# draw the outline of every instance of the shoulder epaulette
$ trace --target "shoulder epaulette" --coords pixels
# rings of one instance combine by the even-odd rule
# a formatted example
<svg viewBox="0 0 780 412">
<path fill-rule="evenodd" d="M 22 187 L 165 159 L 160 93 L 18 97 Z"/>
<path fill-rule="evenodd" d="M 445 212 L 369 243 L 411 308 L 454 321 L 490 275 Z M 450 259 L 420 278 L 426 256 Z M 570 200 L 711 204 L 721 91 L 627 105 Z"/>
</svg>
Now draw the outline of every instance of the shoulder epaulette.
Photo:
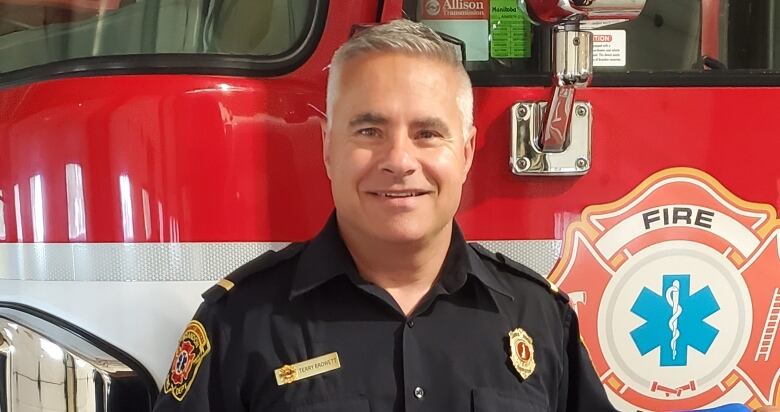
<svg viewBox="0 0 780 412">
<path fill-rule="evenodd" d="M 238 268 L 222 279 L 202 294 L 204 300 L 210 302 L 217 302 L 238 284 L 251 275 L 270 269 L 278 264 L 295 256 L 303 249 L 304 243 L 293 243 L 278 251 L 269 250 Z"/>
<path fill-rule="evenodd" d="M 559 290 L 558 286 L 548 280 L 548 279 L 522 264 L 511 259 L 500 253 L 494 253 L 477 243 L 468 243 L 478 254 L 487 258 L 496 263 L 500 266 L 507 269 L 512 273 L 527 279 L 549 290 L 554 295 L 566 303 L 570 302 L 568 296 L 563 292 Z"/>
</svg>

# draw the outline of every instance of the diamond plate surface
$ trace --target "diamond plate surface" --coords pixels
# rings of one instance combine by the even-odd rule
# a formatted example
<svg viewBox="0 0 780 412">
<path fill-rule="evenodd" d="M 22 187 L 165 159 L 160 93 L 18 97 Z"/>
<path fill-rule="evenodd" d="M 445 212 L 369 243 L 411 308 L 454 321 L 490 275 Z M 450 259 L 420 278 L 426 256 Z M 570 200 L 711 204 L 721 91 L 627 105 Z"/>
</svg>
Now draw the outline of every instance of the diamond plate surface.
<svg viewBox="0 0 780 412">
<path fill-rule="evenodd" d="M 506 241 L 481 241 L 477 242 L 493 252 L 498 252 L 526 266 L 544 276 L 548 276 L 561 254 L 562 241 L 557 240 L 510 240 Z"/>
<path fill-rule="evenodd" d="M 55 244 L 40 243 L 28 244 L 0 244 L 0 279 L 17 280 L 74 281 L 146 281 L 150 282 L 175 281 L 219 280 L 244 263 L 269 250 L 278 250 L 289 244 L 285 242 L 248 242 L 244 243 L 89 243 Z M 483 241 L 479 242 L 490 250 L 501 253 L 520 262 L 541 274 L 547 275 L 560 255 L 561 242 L 554 240 L 524 241 Z"/>
<path fill-rule="evenodd" d="M 279 250 L 289 243 L 283 242 L 241 243 L 177 243 L 155 244 L 101 243 L 58 244 L 0 244 L 0 279 L 19 280 L 76 281 L 169 281 L 218 280 L 244 263 L 269 250 Z"/>
</svg>

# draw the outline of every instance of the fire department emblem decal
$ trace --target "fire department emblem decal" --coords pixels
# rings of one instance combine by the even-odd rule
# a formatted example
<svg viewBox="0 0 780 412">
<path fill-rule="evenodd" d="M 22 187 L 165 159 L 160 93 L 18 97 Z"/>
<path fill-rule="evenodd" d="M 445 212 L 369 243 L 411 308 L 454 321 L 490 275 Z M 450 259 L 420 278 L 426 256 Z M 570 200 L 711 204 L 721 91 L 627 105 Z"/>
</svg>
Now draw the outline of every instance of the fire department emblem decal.
<svg viewBox="0 0 780 412">
<path fill-rule="evenodd" d="M 738 198 L 712 177 L 696 169 L 674 168 L 656 173 L 623 198 L 611 204 L 591 206 L 584 210 L 580 220 L 567 228 L 561 259 L 550 276 L 551 281 L 569 293 L 571 305 L 580 318 L 582 338 L 589 349 L 594 366 L 612 401 L 621 410 L 684 410 L 734 402 L 756 407 L 780 403 L 780 341 L 777 337 L 780 324 L 780 222 L 772 205 L 751 203 Z"/>
<path fill-rule="evenodd" d="M 205 330 L 203 326 L 200 322 L 193 320 L 187 326 L 180 340 L 167 378 L 163 388 L 164 393 L 170 394 L 179 401 L 183 400 L 186 394 L 190 388 L 201 363 L 210 350 L 210 344 Z"/>
</svg>

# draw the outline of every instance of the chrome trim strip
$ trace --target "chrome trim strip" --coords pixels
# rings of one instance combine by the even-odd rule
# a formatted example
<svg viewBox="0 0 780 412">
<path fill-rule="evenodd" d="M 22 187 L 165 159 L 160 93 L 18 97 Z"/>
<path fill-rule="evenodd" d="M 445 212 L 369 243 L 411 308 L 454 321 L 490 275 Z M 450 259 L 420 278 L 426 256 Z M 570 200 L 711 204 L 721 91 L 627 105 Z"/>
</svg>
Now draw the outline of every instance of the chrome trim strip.
<svg viewBox="0 0 780 412">
<path fill-rule="evenodd" d="M 0 280 L 67 281 L 141 281 L 145 282 L 218 280 L 244 263 L 269 250 L 278 250 L 289 244 L 285 242 L 212 242 L 204 243 L 0 243 Z M 489 249 L 504 254 L 543 274 L 548 274 L 560 255 L 561 240 L 503 240 L 499 241 L 479 241 Z"/>
</svg>

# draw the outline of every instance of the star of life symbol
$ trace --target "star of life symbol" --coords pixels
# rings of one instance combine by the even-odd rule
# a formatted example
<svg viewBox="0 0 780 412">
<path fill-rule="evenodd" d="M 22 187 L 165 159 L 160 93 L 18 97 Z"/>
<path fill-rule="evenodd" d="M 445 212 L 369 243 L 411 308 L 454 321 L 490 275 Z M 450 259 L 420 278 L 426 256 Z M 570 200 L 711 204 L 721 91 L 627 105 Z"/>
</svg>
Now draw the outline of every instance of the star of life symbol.
<svg viewBox="0 0 780 412">
<path fill-rule="evenodd" d="M 630 334 L 640 353 L 644 355 L 656 348 L 660 348 L 660 366 L 687 366 L 687 351 L 690 346 L 705 355 L 718 335 L 718 330 L 704 321 L 707 317 L 720 310 L 719 306 L 710 288 L 706 287 L 690 295 L 690 274 L 683 275 L 663 275 L 663 294 L 659 295 L 646 287 L 642 290 L 630 310 L 647 322 L 633 330 Z"/>
<path fill-rule="evenodd" d="M 674 168 L 655 173 L 621 199 L 609 204 L 590 206 L 583 211 L 580 221 L 572 223 L 567 229 L 561 258 L 549 279 L 569 294 L 572 307 L 579 317 L 581 334 L 596 369 L 612 401 L 619 410 L 687 410 L 734 402 L 754 407 L 780 403 L 780 296 L 780 222 L 772 205 L 751 203 L 737 197 L 712 177 L 696 169 Z"/>
</svg>

